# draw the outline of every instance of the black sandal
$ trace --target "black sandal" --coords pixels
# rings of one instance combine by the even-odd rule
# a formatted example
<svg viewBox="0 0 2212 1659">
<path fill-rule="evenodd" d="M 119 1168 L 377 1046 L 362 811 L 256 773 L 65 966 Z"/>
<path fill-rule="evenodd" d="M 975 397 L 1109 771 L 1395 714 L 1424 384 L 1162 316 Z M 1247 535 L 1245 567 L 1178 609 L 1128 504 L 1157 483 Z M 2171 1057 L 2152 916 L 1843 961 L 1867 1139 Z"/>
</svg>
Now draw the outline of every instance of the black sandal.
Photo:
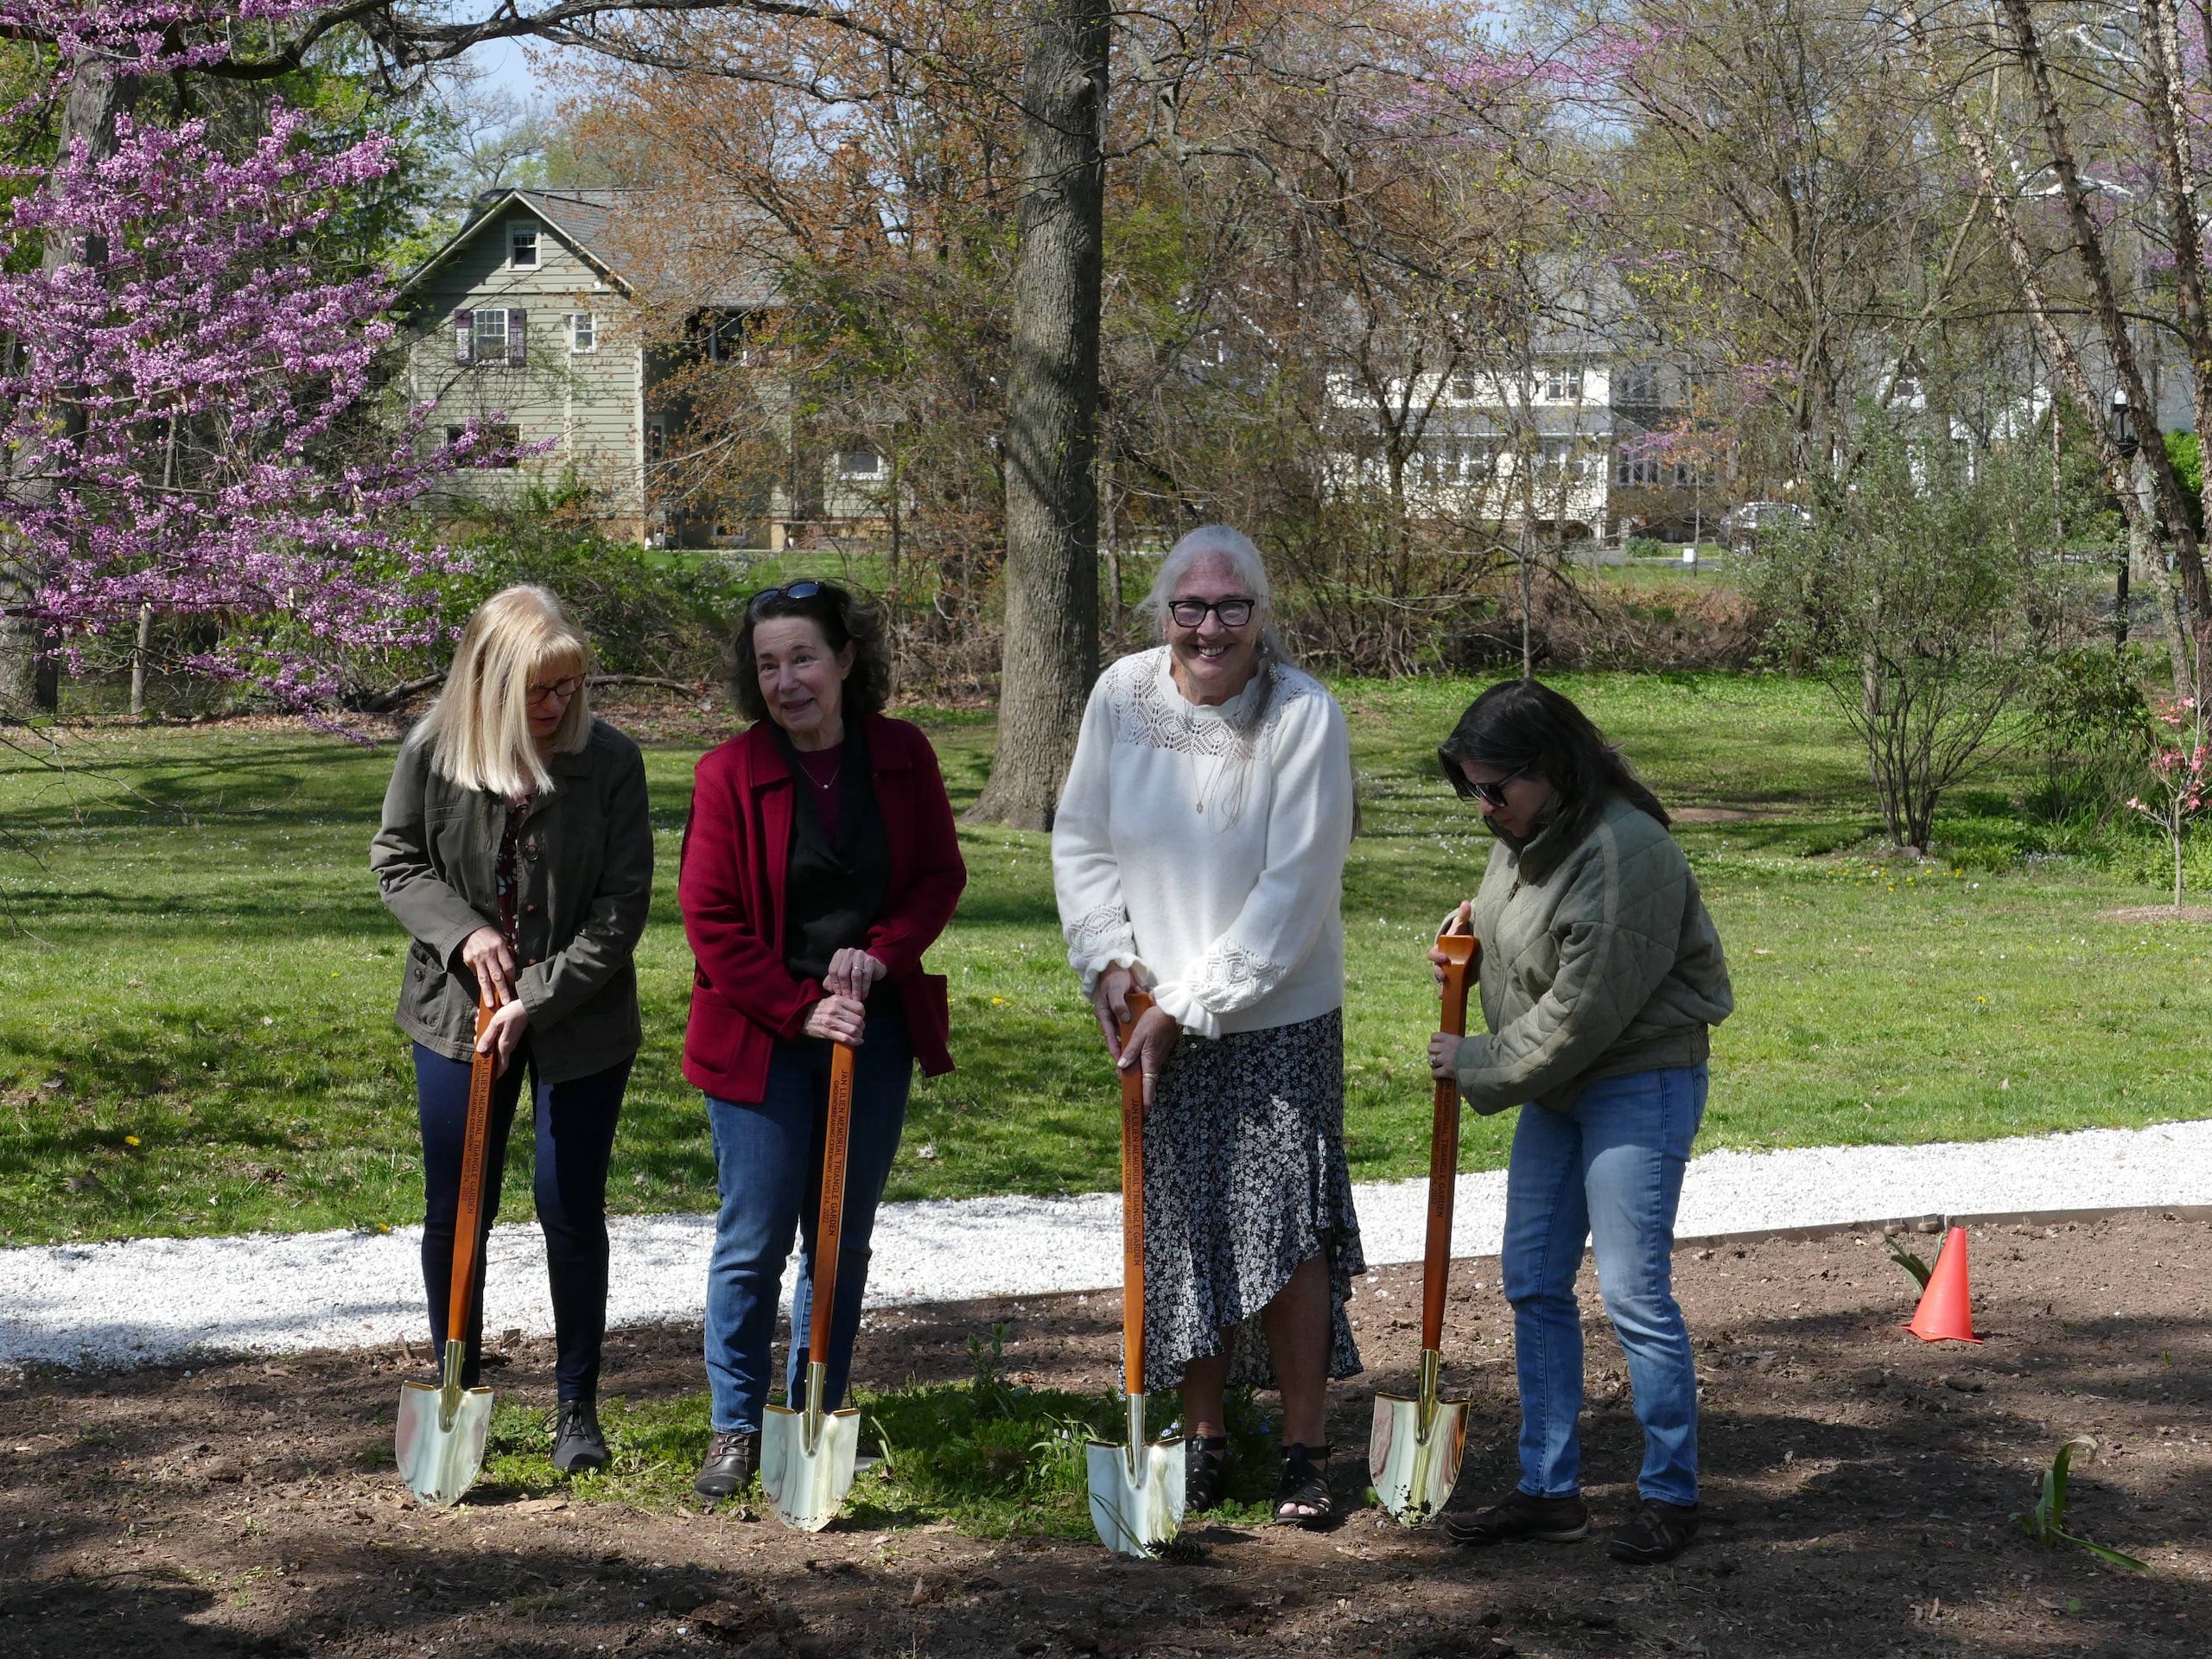
<svg viewBox="0 0 2212 1659">
<path fill-rule="evenodd" d="M 1296 1442 L 1286 1444 L 1282 1471 L 1274 1497 L 1274 1523 L 1295 1526 L 1310 1530 L 1325 1527 L 1336 1519 L 1334 1499 L 1326 1480 L 1325 1467 L 1334 1448 L 1330 1446 L 1311 1446 Z"/>
<path fill-rule="evenodd" d="M 1222 1500 L 1227 1486 L 1230 1436 L 1224 1435 L 1193 1436 L 1185 1440 L 1185 1512 L 1196 1513 L 1215 1509 Z"/>
</svg>

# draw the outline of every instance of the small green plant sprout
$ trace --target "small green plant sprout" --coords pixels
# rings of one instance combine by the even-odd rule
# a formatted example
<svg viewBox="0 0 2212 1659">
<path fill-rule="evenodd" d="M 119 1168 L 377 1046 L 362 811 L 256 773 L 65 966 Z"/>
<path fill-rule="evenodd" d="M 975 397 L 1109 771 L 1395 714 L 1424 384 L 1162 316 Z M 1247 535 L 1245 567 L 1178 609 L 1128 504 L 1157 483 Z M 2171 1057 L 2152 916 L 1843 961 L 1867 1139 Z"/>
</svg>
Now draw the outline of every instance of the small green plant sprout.
<svg viewBox="0 0 2212 1659">
<path fill-rule="evenodd" d="M 1916 1253 L 1907 1249 L 1897 1236 L 1891 1234 L 1884 1238 L 1891 1260 L 1909 1273 L 1924 1291 L 1932 1271 L 1931 1266 Z"/>
<path fill-rule="evenodd" d="M 1005 1369 L 1005 1344 L 1013 1327 L 1004 1322 L 994 1322 L 988 1341 L 971 1334 L 966 1342 L 972 1372 L 972 1387 L 978 1399 L 987 1403 L 1004 1416 L 1014 1416 L 1013 1402 L 1031 1392 L 1027 1385 L 1009 1383 Z"/>
<path fill-rule="evenodd" d="M 2032 1540 L 2050 1548 L 2062 1542 L 2070 1543 L 2113 1565 L 2145 1572 L 2147 1568 L 2145 1562 L 2064 1529 L 2069 1465 L 2075 1449 L 2081 1450 L 2086 1460 L 2093 1459 L 2097 1446 L 2094 1439 L 2083 1435 L 2059 1446 L 2049 1468 L 2039 1478 L 2037 1499 L 2031 1510 L 2013 1513 L 2009 1518 L 2020 1523 Z"/>
</svg>

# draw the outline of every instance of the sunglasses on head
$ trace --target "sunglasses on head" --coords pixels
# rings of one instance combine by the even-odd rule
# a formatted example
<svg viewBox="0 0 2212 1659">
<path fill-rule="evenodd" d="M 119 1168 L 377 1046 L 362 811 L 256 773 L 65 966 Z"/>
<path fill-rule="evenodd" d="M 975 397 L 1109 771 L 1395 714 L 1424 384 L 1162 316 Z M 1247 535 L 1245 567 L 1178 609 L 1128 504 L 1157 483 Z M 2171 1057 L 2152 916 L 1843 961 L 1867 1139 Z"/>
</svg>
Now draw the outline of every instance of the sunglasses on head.
<svg viewBox="0 0 2212 1659">
<path fill-rule="evenodd" d="M 747 602 L 748 616 L 757 616 L 763 606 L 779 599 L 801 601 L 813 597 L 825 591 L 826 583 L 815 580 L 804 580 L 780 586 L 766 588 L 753 594 Z"/>
<path fill-rule="evenodd" d="M 1465 785 L 1464 792 L 1496 809 L 1502 809 L 1506 805 L 1505 785 L 1526 774 L 1535 763 L 1530 761 L 1492 782 L 1478 782 L 1466 777 L 1462 770 L 1460 778 Z"/>
</svg>

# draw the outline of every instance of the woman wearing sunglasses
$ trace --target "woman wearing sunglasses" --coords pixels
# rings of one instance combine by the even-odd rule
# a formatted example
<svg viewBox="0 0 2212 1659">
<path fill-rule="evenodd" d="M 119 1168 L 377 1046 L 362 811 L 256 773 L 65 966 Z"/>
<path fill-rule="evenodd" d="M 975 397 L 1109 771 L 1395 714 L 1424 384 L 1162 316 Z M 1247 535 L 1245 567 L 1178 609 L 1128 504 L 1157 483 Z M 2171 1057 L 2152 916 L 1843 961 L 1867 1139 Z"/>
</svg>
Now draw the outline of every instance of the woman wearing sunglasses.
<svg viewBox="0 0 2212 1659">
<path fill-rule="evenodd" d="M 1286 661 L 1268 618 L 1268 577 L 1257 550 L 1240 531 L 1216 524 L 1191 531 L 1168 552 L 1147 603 L 1166 643 L 1123 658 L 1103 674 L 1090 697 L 1052 830 L 1055 892 L 1070 952 L 1117 1068 L 1141 1073 L 1147 1107 L 1144 1152 L 1147 1376 L 1128 1385 L 1182 1390 L 1187 1507 L 1200 1511 L 1219 1501 L 1228 1473 L 1224 1390 L 1238 1383 L 1281 1389 L 1284 1455 L 1274 1496 L 1277 1522 L 1313 1527 L 1333 1517 L 1325 1418 L 1328 1382 L 1361 1369 L 1344 1305 L 1363 1264 L 1343 1141 L 1341 879 L 1356 816 L 1345 721 L 1326 689 Z M 1129 989 L 1141 982 L 1154 998 L 1124 1046 L 1116 1040 Z"/>
<path fill-rule="evenodd" d="M 654 857 L 643 759 L 633 741 L 592 714 L 586 683 L 589 645 L 548 589 L 518 585 L 486 600 L 464 628 L 439 699 L 403 746 L 371 854 L 384 901 L 412 937 L 397 1021 L 412 1039 L 427 1199 L 422 1254 L 435 1356 L 444 1344 L 472 1053 L 480 1049 L 498 1057 L 483 1228 L 496 1216 L 505 1152 L 526 1073 L 531 1080 L 535 1143 L 534 1201 L 545 1242 L 556 1333 L 557 1403 L 552 1460 L 564 1472 L 603 1466 L 608 1456 L 594 1412 L 609 1281 L 605 1192 L 617 1120 L 641 1030 L 632 954 L 648 918 Z M 463 1382 L 476 1385 L 482 1321 L 480 1279 Z M 486 987 L 498 1010 L 480 1039 L 475 1032 L 479 986 Z"/>
<path fill-rule="evenodd" d="M 1609 1553 L 1626 1564 L 1653 1564 L 1678 1555 L 1697 1532 L 1696 1382 L 1689 1338 L 1671 1288 L 1672 1234 L 1683 1173 L 1707 1098 L 1709 1030 L 1733 1009 L 1722 945 L 1662 807 L 1573 702 L 1531 680 L 1492 686 L 1469 708 L 1439 751 L 1445 774 L 1461 798 L 1474 800 L 1496 840 L 1479 891 L 1451 919 L 1481 941 L 1480 988 L 1486 1034 L 1433 1037 L 1427 1058 L 1438 1081 L 1456 1081 L 1470 1107 L 1484 1115 L 1522 1106 L 1510 1152 L 1502 1266 L 1504 1294 L 1514 1312 L 1522 1420 L 1520 1484 L 1497 1504 L 1444 1516 L 1445 1533 L 1464 1546 L 1580 1540 L 1590 1529 L 1579 1478 L 1583 1350 L 1574 1282 L 1586 1240 L 1592 1243 L 1604 1302 L 1624 1354 L 1645 1445 L 1638 1510 L 1610 1535 Z"/>
<path fill-rule="evenodd" d="M 785 1375 L 788 1404 L 802 1408 L 810 1319 L 832 1319 L 824 1410 L 842 1405 L 865 1290 L 874 1217 L 899 1141 L 912 1071 L 949 1072 L 947 982 L 923 970 L 923 955 L 947 925 L 966 880 L 952 816 L 932 747 L 915 726 L 882 715 L 888 669 L 874 614 L 835 584 L 808 580 L 765 590 L 751 599 L 735 638 L 734 702 L 753 724 L 699 761 L 679 880 L 680 907 L 697 965 L 682 1061 L 686 1077 L 705 1093 L 721 1201 L 708 1277 L 704 1345 L 711 1400 L 711 1439 L 694 1488 L 713 1499 L 740 1492 L 755 1474 L 783 1270 L 796 1234 L 802 1239 Z M 812 1310 L 810 1300 L 831 1052 L 837 1042 L 856 1049 L 835 1309 Z"/>
</svg>

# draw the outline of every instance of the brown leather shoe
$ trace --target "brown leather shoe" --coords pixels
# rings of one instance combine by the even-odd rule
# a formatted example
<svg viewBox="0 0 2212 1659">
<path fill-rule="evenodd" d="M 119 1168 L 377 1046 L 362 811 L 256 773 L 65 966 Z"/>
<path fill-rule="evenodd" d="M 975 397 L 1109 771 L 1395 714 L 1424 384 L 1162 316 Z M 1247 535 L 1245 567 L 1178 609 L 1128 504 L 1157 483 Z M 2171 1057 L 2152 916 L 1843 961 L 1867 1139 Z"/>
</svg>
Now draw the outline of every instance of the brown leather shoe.
<svg viewBox="0 0 2212 1659">
<path fill-rule="evenodd" d="M 744 1491 L 751 1484 L 758 1466 L 761 1433 L 755 1431 L 716 1431 L 712 1437 L 706 1455 L 694 1481 L 695 1492 L 709 1499 L 722 1499 Z"/>
</svg>

